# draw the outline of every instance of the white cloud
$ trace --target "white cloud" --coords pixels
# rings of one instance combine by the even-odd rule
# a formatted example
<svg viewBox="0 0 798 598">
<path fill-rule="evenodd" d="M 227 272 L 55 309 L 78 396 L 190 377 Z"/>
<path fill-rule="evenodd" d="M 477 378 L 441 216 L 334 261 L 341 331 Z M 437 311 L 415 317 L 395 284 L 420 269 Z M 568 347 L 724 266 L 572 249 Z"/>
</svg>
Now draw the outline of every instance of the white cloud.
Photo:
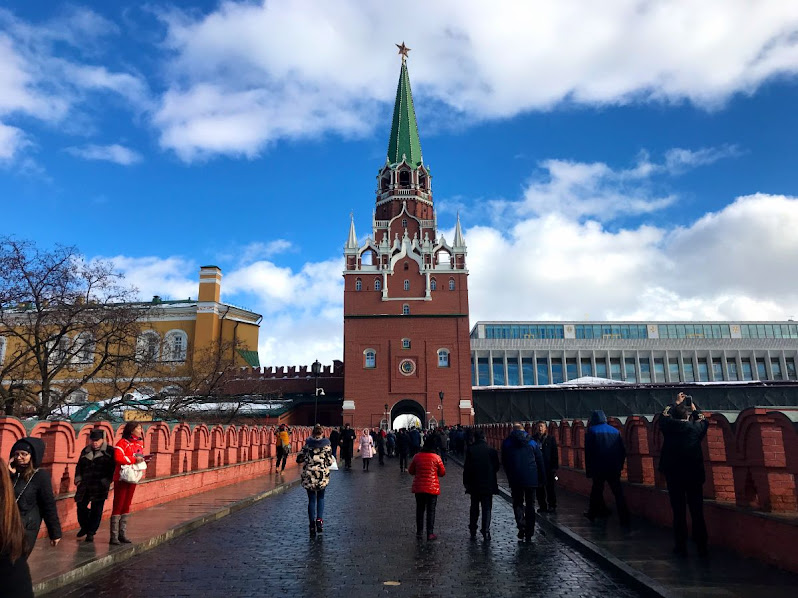
<svg viewBox="0 0 798 598">
<path fill-rule="evenodd" d="M 21 147 L 26 144 L 24 133 L 18 128 L 5 125 L 0 121 L 0 161 L 7 161 L 12 159 Z"/>
<path fill-rule="evenodd" d="M 198 289 L 198 267 L 193 261 L 178 257 L 161 258 L 154 256 L 141 257 L 115 256 L 106 259 L 112 262 L 117 270 L 124 274 L 124 284 L 137 288 L 139 297 L 145 300 L 157 295 L 163 298 L 176 299 L 196 298 Z"/>
<path fill-rule="evenodd" d="M 167 45 L 173 53 L 169 71 L 170 83 L 154 121 L 161 130 L 161 144 L 188 160 L 219 154 L 254 156 L 273 140 L 331 133 L 356 136 L 370 130 L 375 103 L 391 102 L 399 63 L 389 42 L 404 40 L 413 48 L 410 61 L 416 98 L 442 104 L 473 119 L 510 117 L 527 110 L 546 110 L 564 102 L 590 105 L 688 101 L 711 110 L 739 92 L 749 94 L 775 76 L 794 76 L 798 69 L 798 3 L 770 0 L 752 3 L 747 0 L 674 0 L 655 4 L 647 0 L 608 0 L 604 2 L 565 0 L 554 3 L 523 3 L 507 0 L 487 4 L 478 0 L 407 1 L 400 12 L 387 10 L 366 0 L 341 0 L 337 2 L 276 0 L 268 2 L 224 2 L 210 14 L 171 12 L 162 16 L 168 28 Z M 675 164 L 708 156 L 674 156 Z"/>
<path fill-rule="evenodd" d="M 82 147 L 71 147 L 65 148 L 66 152 L 74 156 L 88 160 L 92 160 L 107 161 L 122 165 L 130 165 L 141 161 L 142 158 L 140 154 L 126 147 L 116 144 L 107 145 L 103 146 L 90 144 Z"/>
</svg>

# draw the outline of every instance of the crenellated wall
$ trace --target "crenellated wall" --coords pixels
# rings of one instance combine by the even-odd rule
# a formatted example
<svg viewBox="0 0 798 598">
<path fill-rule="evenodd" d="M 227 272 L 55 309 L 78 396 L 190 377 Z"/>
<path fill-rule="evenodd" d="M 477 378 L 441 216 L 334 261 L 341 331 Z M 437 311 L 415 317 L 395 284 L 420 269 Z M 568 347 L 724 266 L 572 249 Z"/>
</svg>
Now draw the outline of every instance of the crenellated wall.
<svg viewBox="0 0 798 598">
<path fill-rule="evenodd" d="M 798 427 L 785 413 L 761 408 L 751 408 L 740 412 L 733 424 L 721 414 L 707 414 L 709 427 L 704 446 L 704 457 L 707 480 L 704 486 L 705 510 L 711 543 L 726 546 L 746 555 L 798 572 L 798 554 L 792 549 L 798 534 Z M 641 416 L 631 416 L 623 423 L 614 417 L 607 421 L 621 432 L 627 451 L 627 460 L 622 476 L 626 496 L 631 511 L 665 526 L 671 526 L 672 518 L 664 477 L 657 470 L 663 437 L 658 428 L 658 415 L 651 421 Z M 581 420 L 563 421 L 549 423 L 550 433 L 556 438 L 560 453 L 559 486 L 588 496 L 591 482 L 584 474 L 584 452 L 585 422 Z M 481 425 L 489 443 L 498 450 L 512 428 L 512 424 Z"/>
<path fill-rule="evenodd" d="M 276 452 L 276 428 L 269 426 L 215 426 L 159 423 L 143 424 L 145 452 L 153 455 L 144 478 L 136 492 L 132 507 L 133 511 L 274 472 L 274 459 Z M 89 433 L 96 428 L 104 429 L 106 439 L 120 440 L 124 425 L 113 427 L 108 421 L 75 425 L 62 421 L 40 422 L 28 428 L 17 418 L 0 416 L 0 455 L 7 462 L 12 445 L 19 439 L 26 436 L 41 437 L 47 446 L 41 467 L 50 472 L 62 527 L 66 530 L 78 527 L 74 498 L 74 472 L 81 451 L 89 442 Z M 292 453 L 297 453 L 311 433 L 311 427 L 292 427 Z M 105 516 L 110 514 L 113 489 L 105 506 Z M 286 468 L 297 468 L 295 459 L 289 457 Z M 41 535 L 46 533 L 43 525 Z"/>
</svg>

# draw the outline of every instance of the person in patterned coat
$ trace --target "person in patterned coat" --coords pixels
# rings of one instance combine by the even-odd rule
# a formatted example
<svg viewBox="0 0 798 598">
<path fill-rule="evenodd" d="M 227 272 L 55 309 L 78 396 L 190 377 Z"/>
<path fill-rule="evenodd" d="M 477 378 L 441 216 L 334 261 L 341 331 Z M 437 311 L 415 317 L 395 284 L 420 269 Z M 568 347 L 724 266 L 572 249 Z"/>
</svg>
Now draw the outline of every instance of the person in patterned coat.
<svg viewBox="0 0 798 598">
<path fill-rule="evenodd" d="M 320 424 L 316 424 L 313 429 L 312 436 L 308 438 L 302 450 L 297 457 L 297 462 L 302 464 L 301 483 L 308 493 L 308 508 L 309 528 L 311 536 L 323 533 L 323 518 L 325 493 L 330 477 L 330 468 L 334 460 L 330 440 L 323 437 L 323 429 Z"/>
</svg>

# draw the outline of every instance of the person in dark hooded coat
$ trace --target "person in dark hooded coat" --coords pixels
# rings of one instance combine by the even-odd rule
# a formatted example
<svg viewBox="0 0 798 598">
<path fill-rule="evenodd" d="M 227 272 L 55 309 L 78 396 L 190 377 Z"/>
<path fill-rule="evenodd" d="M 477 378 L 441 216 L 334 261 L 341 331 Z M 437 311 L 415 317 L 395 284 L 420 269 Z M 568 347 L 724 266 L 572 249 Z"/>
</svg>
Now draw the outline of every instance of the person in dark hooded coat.
<svg viewBox="0 0 798 598">
<path fill-rule="evenodd" d="M 26 437 L 17 441 L 11 448 L 9 467 L 15 496 L 25 530 L 26 556 L 33 550 L 42 521 L 44 519 L 52 547 L 56 546 L 62 537 L 61 528 L 53 492 L 50 472 L 39 468 L 45 451 L 45 444 L 40 438 Z"/>
<path fill-rule="evenodd" d="M 101 522 L 104 504 L 108 496 L 115 470 L 114 448 L 105 441 L 103 431 L 99 429 L 93 429 L 89 437 L 90 443 L 81 452 L 75 471 L 76 492 L 74 497 L 77 504 L 77 514 L 80 527 L 77 537 L 86 536 L 86 542 L 92 542 Z"/>
<path fill-rule="evenodd" d="M 481 506 L 482 512 L 482 522 L 481 533 L 486 541 L 490 540 L 490 530 L 493 495 L 498 493 L 497 473 L 500 468 L 498 452 L 486 443 L 482 430 L 475 430 L 473 442 L 466 450 L 463 473 L 463 483 L 465 487 L 465 492 L 470 495 L 471 502 L 470 509 L 469 529 L 471 538 L 476 538 L 477 524 Z"/>
<path fill-rule="evenodd" d="M 341 436 L 339 431 L 337 428 L 333 428 L 330 433 L 329 438 L 332 454 L 334 459 L 336 459 Z"/>
<path fill-rule="evenodd" d="M 535 521 L 535 501 L 536 489 L 545 479 L 545 470 L 542 453 L 538 445 L 526 432 L 521 424 L 515 424 L 512 432 L 502 444 L 501 459 L 511 490 L 514 513 L 518 529 L 518 539 L 529 542 L 534 533 Z"/>
<path fill-rule="evenodd" d="M 354 442 L 356 438 L 356 432 L 352 429 L 348 423 L 346 423 L 341 431 L 340 440 L 340 457 L 344 460 L 345 464 L 346 470 L 351 470 L 351 463 L 354 451 Z"/>
<path fill-rule="evenodd" d="M 588 510 L 583 514 L 592 521 L 597 517 L 608 516 L 611 512 L 606 505 L 603 496 L 604 484 L 607 483 L 614 494 L 620 522 L 625 525 L 629 523 L 629 514 L 620 481 L 620 477 L 626 457 L 623 441 L 618 430 L 608 424 L 605 413 L 601 410 L 596 410 L 591 415 L 585 437 L 585 455 L 586 475 L 593 480 Z"/>
</svg>

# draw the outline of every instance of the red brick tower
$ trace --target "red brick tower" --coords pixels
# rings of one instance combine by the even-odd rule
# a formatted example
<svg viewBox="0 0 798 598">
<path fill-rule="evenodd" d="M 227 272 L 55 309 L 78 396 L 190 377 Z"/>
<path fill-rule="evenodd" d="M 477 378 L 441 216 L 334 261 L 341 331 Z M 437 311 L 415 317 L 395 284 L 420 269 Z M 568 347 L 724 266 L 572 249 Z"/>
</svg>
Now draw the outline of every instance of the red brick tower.
<svg viewBox="0 0 798 598">
<path fill-rule="evenodd" d="M 376 206 L 373 224 L 373 236 L 359 245 L 352 220 L 344 254 L 346 259 L 344 298 L 344 359 L 345 367 L 343 421 L 358 427 L 375 427 L 404 414 L 416 414 L 423 423 L 470 424 L 472 420 L 470 350 L 466 250 L 458 216 L 453 243 L 448 243 L 438 232 L 431 187 L 431 174 L 423 162 L 406 61 L 408 49 L 401 45 L 402 62 L 386 161 L 377 176 Z"/>
</svg>

